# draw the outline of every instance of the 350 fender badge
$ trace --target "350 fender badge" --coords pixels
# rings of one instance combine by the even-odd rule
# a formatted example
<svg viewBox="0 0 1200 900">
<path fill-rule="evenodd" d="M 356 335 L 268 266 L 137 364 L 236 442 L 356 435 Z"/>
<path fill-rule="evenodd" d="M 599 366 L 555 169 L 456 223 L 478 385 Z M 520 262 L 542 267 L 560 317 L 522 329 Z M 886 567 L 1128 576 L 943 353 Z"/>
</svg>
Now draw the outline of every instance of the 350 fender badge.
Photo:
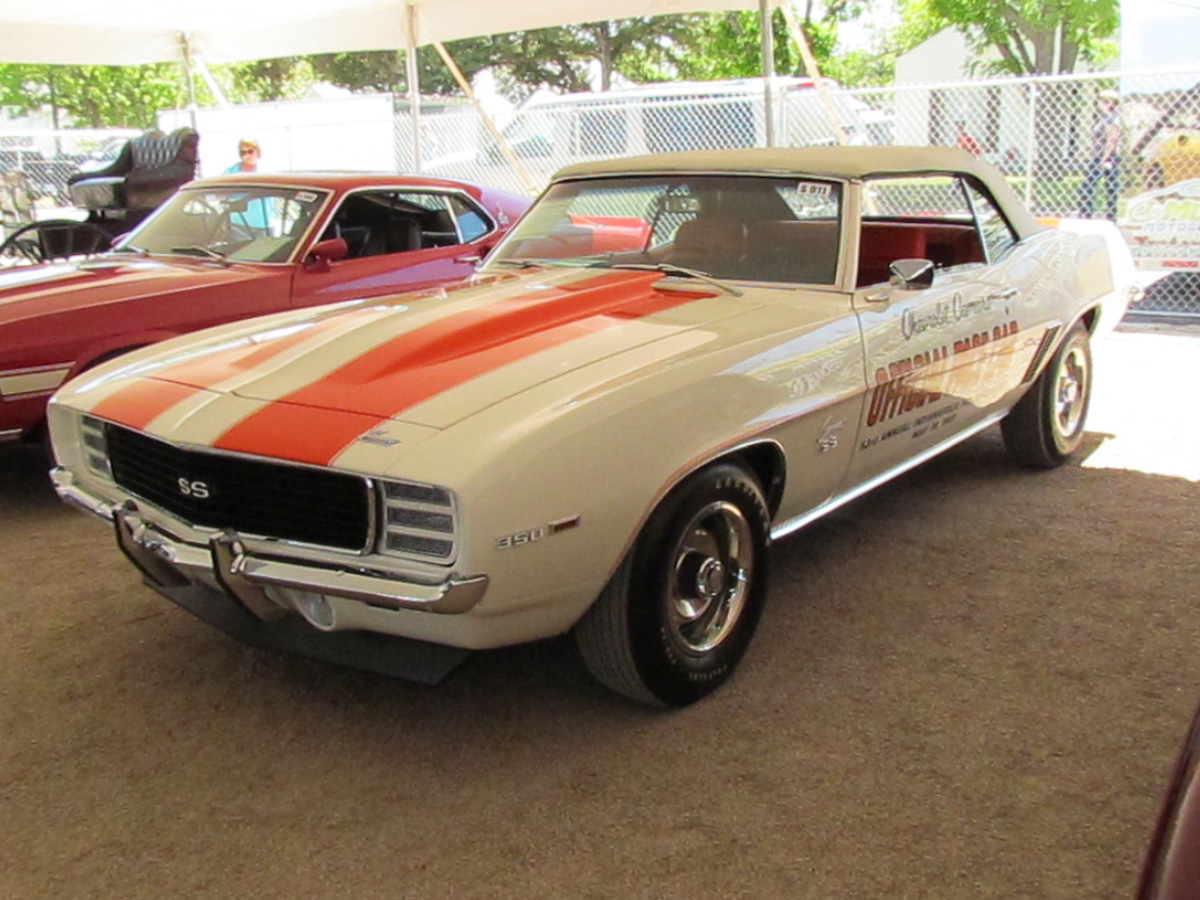
<svg viewBox="0 0 1200 900">
<path fill-rule="evenodd" d="M 504 550 L 527 545 L 541 540 L 546 537 L 577 527 L 581 522 L 581 516 L 575 515 L 553 521 L 544 526 L 539 526 L 497 537 L 495 543 L 496 550 Z"/>
</svg>

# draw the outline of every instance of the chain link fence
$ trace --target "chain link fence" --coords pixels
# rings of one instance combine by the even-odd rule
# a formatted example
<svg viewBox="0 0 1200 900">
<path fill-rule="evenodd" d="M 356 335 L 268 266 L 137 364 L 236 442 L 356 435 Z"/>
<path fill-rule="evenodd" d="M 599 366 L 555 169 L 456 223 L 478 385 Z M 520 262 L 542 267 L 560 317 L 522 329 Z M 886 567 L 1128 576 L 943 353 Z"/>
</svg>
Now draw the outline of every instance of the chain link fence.
<svg viewBox="0 0 1200 900">
<path fill-rule="evenodd" d="M 81 213 L 70 206 L 67 183 L 70 176 L 89 167 L 100 168 L 112 160 L 127 140 L 141 132 L 125 129 L 73 130 L 42 130 L 0 131 L 0 240 L 20 227 L 37 219 L 80 217 Z"/>
<path fill-rule="evenodd" d="M 202 172 L 221 172 L 239 137 L 254 135 L 262 141 L 267 169 L 391 169 L 482 182 L 526 194 L 538 192 L 556 170 L 572 163 L 644 153 L 710 148 L 828 144 L 957 145 L 996 164 L 1036 216 L 1112 218 L 1122 228 L 1145 280 L 1145 295 L 1132 312 L 1200 318 L 1200 69 L 972 81 L 849 90 L 830 84 L 820 91 L 807 79 L 777 78 L 768 104 L 761 78 L 732 82 L 653 85 L 627 91 L 536 99 L 491 125 L 467 103 L 422 104 L 419 162 L 406 98 L 364 94 L 342 100 L 164 113 L 159 122 L 164 131 L 194 121 L 202 136 Z M 102 165 L 134 131 L 5 132 L 0 127 L 0 173 L 22 172 L 35 217 L 53 214 L 66 203 L 66 178 L 83 167 Z"/>
<path fill-rule="evenodd" d="M 580 95 L 532 102 L 497 124 L 505 141 L 498 141 L 473 111 L 451 108 L 421 115 L 423 173 L 487 182 L 516 191 L 538 191 L 558 168 L 577 162 L 648 152 L 767 145 L 770 131 L 777 146 L 847 143 L 877 145 L 958 146 L 997 165 L 1036 216 L 1049 220 L 1067 217 L 1108 218 L 1117 222 L 1128 240 L 1144 280 L 1145 294 L 1131 313 L 1200 317 L 1200 70 L 1188 70 L 1001 79 L 852 90 L 829 86 L 823 96 L 807 81 L 780 78 L 769 109 L 759 80 L 726 84 L 658 86 L 608 94 Z M 403 110 L 396 116 L 397 167 L 412 169 L 412 121 Z"/>
</svg>

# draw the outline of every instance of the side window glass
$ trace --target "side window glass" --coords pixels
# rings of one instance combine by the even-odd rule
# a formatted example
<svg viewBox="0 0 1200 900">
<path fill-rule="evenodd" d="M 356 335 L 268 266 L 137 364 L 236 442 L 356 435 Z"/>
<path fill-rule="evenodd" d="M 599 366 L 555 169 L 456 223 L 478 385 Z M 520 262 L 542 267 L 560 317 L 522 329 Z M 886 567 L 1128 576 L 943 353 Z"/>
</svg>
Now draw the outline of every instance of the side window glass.
<svg viewBox="0 0 1200 900">
<path fill-rule="evenodd" d="M 863 286 L 887 282 L 890 277 L 890 265 L 900 259 L 913 258 L 931 260 L 938 269 L 980 263 L 985 260 L 985 250 L 977 228 L 975 211 L 960 178 L 948 174 L 871 179 L 863 184 L 857 286 Z"/>
<path fill-rule="evenodd" d="M 461 228 L 469 240 L 488 232 L 490 227 L 485 217 L 472 206 L 456 197 L 442 193 L 388 189 L 355 192 L 346 197 L 332 218 L 322 238 L 340 237 L 346 241 L 351 259 L 408 252 L 435 247 L 452 246 L 462 242 L 459 235 Z"/>
<path fill-rule="evenodd" d="M 985 247 L 988 261 L 993 262 L 1006 253 L 1016 242 L 1016 236 L 1008 223 L 991 199 L 968 183 L 966 190 L 975 214 L 981 239 Z"/>
<path fill-rule="evenodd" d="M 451 209 L 450 198 L 447 194 L 405 191 L 397 193 L 391 219 L 391 245 L 400 250 L 414 250 L 458 244 L 458 235 Z"/>
<path fill-rule="evenodd" d="M 471 204 L 461 197 L 451 195 L 450 202 L 456 218 L 460 242 L 464 243 L 472 241 L 487 234 L 491 228 L 486 218 Z"/>
<path fill-rule="evenodd" d="M 340 238 L 346 241 L 349 260 L 382 253 L 380 240 L 383 234 L 383 227 L 386 222 L 386 212 L 389 205 L 389 193 L 377 191 L 359 191 L 345 196 L 322 236 L 325 239 Z"/>
</svg>

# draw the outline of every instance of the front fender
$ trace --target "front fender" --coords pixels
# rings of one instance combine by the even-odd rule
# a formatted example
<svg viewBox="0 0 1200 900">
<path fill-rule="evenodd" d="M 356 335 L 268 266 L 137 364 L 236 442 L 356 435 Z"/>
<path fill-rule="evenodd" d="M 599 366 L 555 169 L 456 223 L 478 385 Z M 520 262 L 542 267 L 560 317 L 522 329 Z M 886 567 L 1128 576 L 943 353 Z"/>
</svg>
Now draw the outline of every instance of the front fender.
<svg viewBox="0 0 1200 900">
<path fill-rule="evenodd" d="M 148 345 L 162 342 L 180 336 L 182 332 L 161 330 L 151 330 L 107 336 L 85 346 L 77 356 L 67 378 L 69 380 L 100 363 Z"/>
</svg>

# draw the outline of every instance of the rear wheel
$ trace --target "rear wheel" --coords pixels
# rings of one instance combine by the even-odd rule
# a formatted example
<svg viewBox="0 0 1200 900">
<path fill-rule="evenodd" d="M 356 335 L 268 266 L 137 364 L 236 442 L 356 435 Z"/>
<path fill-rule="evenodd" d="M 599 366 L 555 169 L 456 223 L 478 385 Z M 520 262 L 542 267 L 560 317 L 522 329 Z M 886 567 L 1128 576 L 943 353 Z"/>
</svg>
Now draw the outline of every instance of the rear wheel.
<svg viewBox="0 0 1200 900">
<path fill-rule="evenodd" d="M 1062 464 L 1077 450 L 1082 442 L 1091 393 L 1092 365 L 1088 332 L 1083 324 L 1077 324 L 1059 347 L 1050 363 L 1032 387 L 1000 424 L 1008 452 L 1018 462 L 1032 467 L 1049 468 Z"/>
<path fill-rule="evenodd" d="M 588 669 L 601 683 L 630 698 L 655 705 L 685 706 L 712 692 L 728 678 L 746 651 L 760 616 L 766 592 L 768 568 L 769 517 L 759 484 L 738 466 L 719 463 L 697 473 L 672 492 L 656 510 L 608 586 L 574 630 L 575 640 Z"/>
</svg>

